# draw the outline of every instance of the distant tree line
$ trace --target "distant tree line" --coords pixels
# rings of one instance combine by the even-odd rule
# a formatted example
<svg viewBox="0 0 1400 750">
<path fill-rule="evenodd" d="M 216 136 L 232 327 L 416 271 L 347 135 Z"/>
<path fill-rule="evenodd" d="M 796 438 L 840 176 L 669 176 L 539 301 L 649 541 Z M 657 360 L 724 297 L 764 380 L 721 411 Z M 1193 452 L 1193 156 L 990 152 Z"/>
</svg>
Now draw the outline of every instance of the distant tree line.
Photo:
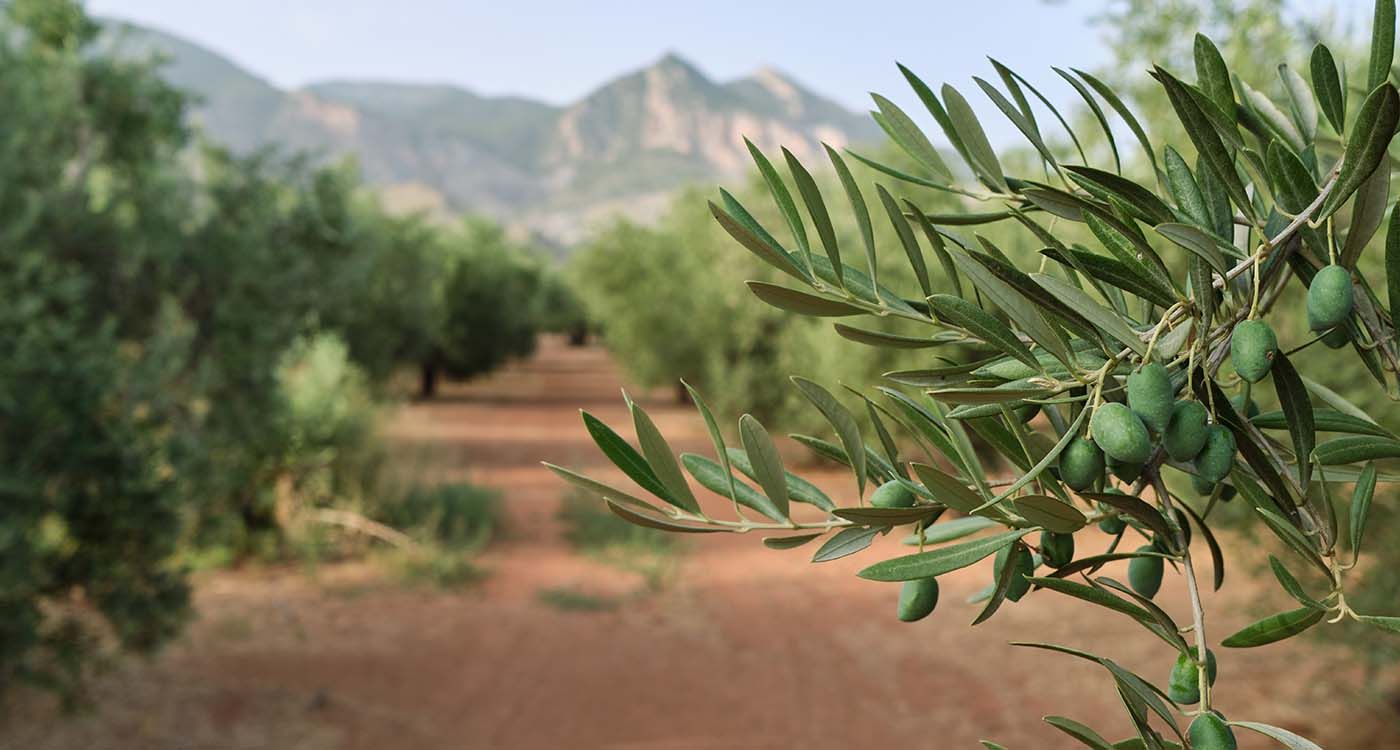
<svg viewBox="0 0 1400 750">
<path fill-rule="evenodd" d="M 110 641 L 128 650 L 149 651 L 176 633 L 190 611 L 185 567 L 213 549 L 222 560 L 275 551 L 282 542 L 283 505 L 289 492 L 325 504 L 356 491 L 374 462 L 373 409 L 400 370 L 422 370 L 424 394 L 431 395 L 440 374 L 469 378 L 529 352 L 540 326 L 567 327 L 568 293 L 545 261 L 484 221 L 448 227 L 387 213 L 363 188 L 354 170 L 271 154 L 237 156 L 199 141 L 187 128 L 188 100 L 161 80 L 158 62 L 122 59 L 97 50 L 98 26 L 71 0 L 15 0 L 0 9 L 0 261 L 0 592 L 0 688 L 24 680 L 72 695 L 92 649 Z"/>
</svg>

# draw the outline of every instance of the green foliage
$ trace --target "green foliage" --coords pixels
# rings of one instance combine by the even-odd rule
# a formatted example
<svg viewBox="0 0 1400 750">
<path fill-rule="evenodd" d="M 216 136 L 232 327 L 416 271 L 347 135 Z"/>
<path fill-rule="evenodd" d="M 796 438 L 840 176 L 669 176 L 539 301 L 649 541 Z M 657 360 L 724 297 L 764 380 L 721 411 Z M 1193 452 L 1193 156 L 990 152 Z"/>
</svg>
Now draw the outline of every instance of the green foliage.
<svg viewBox="0 0 1400 750">
<path fill-rule="evenodd" d="M 415 488 L 401 498 L 381 502 L 374 514 L 379 520 L 422 541 L 455 552 L 469 552 L 482 548 L 496 533 L 499 525 L 500 505 L 499 492 L 467 483 L 454 483 L 425 488 Z"/>
<path fill-rule="evenodd" d="M 7 324 L 0 373 L 0 489 L 0 598 L 7 614 L 0 628 L 0 688 L 26 679 L 75 699 L 92 652 L 107 644 L 148 652 L 176 634 L 189 613 L 183 565 L 286 553 L 289 527 L 301 528 L 303 510 L 361 503 L 381 467 L 377 398 L 397 368 L 422 362 L 440 347 L 467 360 L 478 341 L 502 349 L 476 327 L 511 335 L 507 352 L 525 351 L 533 340 L 543 266 L 483 227 L 450 232 L 417 218 L 391 218 L 363 190 L 355 171 L 264 152 L 244 159 L 194 141 L 186 130 L 187 104 L 182 94 L 161 81 L 156 63 L 115 57 L 96 41 L 97 26 L 70 0 L 20 0 L 0 6 L 0 170 L 0 318 Z M 449 298 L 451 290 L 475 283 L 509 291 L 519 302 L 467 331 L 463 321 L 496 298 Z M 473 373 L 502 360 L 494 356 L 471 359 Z"/>
<path fill-rule="evenodd" d="M 1341 141 L 1318 133 L 1318 110 L 1341 111 L 1328 84 L 1311 91 L 1287 68 L 1264 68 L 1280 85 L 1254 89 L 1259 38 L 1289 37 L 1275 22 L 1278 2 L 1209 5 L 1231 24 L 1226 45 L 1184 33 L 1168 14 L 1170 36 L 1144 38 L 1169 55 L 1151 70 L 1158 109 L 1146 121 L 1162 127 L 1166 170 L 1158 174 L 1155 145 L 1113 89 L 1088 74 L 1060 72 L 1090 103 L 1108 149 L 1091 157 L 1066 124 L 1073 150 L 1040 132 L 1015 74 L 996 66 L 1007 93 L 979 80 L 982 90 L 1030 142 L 1029 159 L 992 153 L 971 105 L 949 85 L 938 94 L 910 71 L 902 71 L 966 170 L 950 170 L 930 138 L 892 100 L 877 96 L 875 119 L 905 153 L 899 165 L 857 155 L 871 170 L 889 232 L 862 231 L 871 276 L 845 263 L 819 177 L 783 154 L 825 252 L 817 255 L 792 191 L 765 155 L 749 146 L 766 189 L 743 197 L 762 212 L 726 192 L 710 209 L 721 229 L 763 264 L 749 291 L 780 314 L 910 326 L 897 332 L 837 324 L 843 337 L 907 361 L 912 349 L 938 350 L 890 372 L 871 393 L 843 378 L 873 418 L 863 430 L 842 398 L 803 376 L 790 379 L 825 423 L 795 440 L 852 470 L 850 493 L 824 516 L 790 515 L 781 462 L 755 467 L 759 488 L 738 482 L 724 466 L 692 453 L 681 459 L 705 488 L 762 512 L 766 520 L 729 512 L 729 502 L 682 508 L 655 479 L 661 441 L 653 435 L 645 457 L 597 419 L 588 428 L 608 458 L 667 507 L 556 468 L 561 475 L 598 491 L 617 515 L 647 529 L 691 533 L 770 531 L 769 548 L 789 549 L 825 536 L 814 563 L 859 553 L 879 534 L 912 522 L 919 551 L 873 562 L 857 574 L 864 579 L 914 584 L 993 559 L 991 584 L 974 625 L 1048 590 L 1129 618 L 1185 660 L 1171 678 L 1177 693 L 1202 705 L 1185 732 L 1165 691 L 1106 657 L 1052 644 L 1025 644 L 1096 662 L 1111 674 L 1137 736 L 1114 746 L 1168 748 L 1171 734 L 1191 748 L 1234 748 L 1233 726 L 1245 727 L 1296 748 L 1316 745 L 1267 724 L 1224 721 L 1211 707 L 1212 660 L 1199 578 L 1208 555 L 1215 589 L 1224 585 L 1225 554 L 1212 527 L 1222 522 L 1221 502 L 1238 492 L 1251 529 L 1263 529 L 1326 580 L 1326 594 L 1313 594 L 1277 559 L 1274 574 L 1302 607 L 1265 618 L 1218 642 L 1232 648 L 1265 646 L 1330 621 L 1370 627 L 1369 641 L 1400 630 L 1393 614 L 1361 614 L 1354 606 L 1370 582 L 1354 574 L 1377 483 L 1388 479 L 1372 462 L 1400 459 L 1400 439 L 1378 419 L 1394 409 L 1363 409 L 1326 384 L 1345 371 L 1334 352 L 1318 363 L 1306 350 L 1320 340 L 1288 303 L 1320 279 L 1324 290 L 1343 274 L 1353 303 L 1333 306 L 1354 352 L 1345 365 L 1370 374 L 1372 395 L 1384 397 L 1400 372 L 1396 325 L 1374 290 L 1400 271 L 1365 252 L 1388 203 L 1388 146 L 1396 130 L 1397 94 L 1381 66 Z M 1192 622 L 1184 626 L 1156 602 L 1169 563 L 1183 578 Z M 1149 159 L 1124 162 L 1098 99 L 1126 121 Z M 968 199 L 947 211 L 895 198 L 886 181 Z M 1093 522 L 1117 536 L 1108 552 L 1074 558 L 1073 535 Z M 1372 60 L 1393 59 L 1394 12 L 1380 0 Z M 858 228 L 871 223 L 860 182 L 832 159 Z M 747 414 L 739 422 L 748 454 L 778 455 Z M 1356 482 L 1349 533 L 1343 536 L 1332 488 Z M 902 620 L 924 615 L 917 584 L 903 588 L 896 613 Z M 1110 746 L 1088 727 L 1056 717 L 1052 724 L 1095 747 Z M 744 333 L 702 331 L 696 344 L 719 348 Z M 1207 495 L 1195 500 L 1172 491 L 1168 482 L 1195 482 Z M 1128 8 L 1170 6 L 1187 19 L 1203 20 L 1186 4 L 1135 2 Z M 746 400 L 758 393 L 729 381 L 709 383 Z M 994 481 L 986 455 L 1011 467 L 1011 476 Z M 677 289 L 696 281 L 677 264 L 668 270 Z M 1099 571 L 1126 563 L 1127 584 Z M 764 339 L 780 352 L 792 329 Z M 1277 402 L 1277 411 L 1254 413 L 1260 399 Z M 577 280 L 586 299 L 593 278 L 582 272 Z M 1249 64 L 1231 67 L 1246 47 L 1254 52 Z M 925 250 L 939 257 L 940 274 L 931 273 Z M 700 403 L 702 417 L 718 437 L 713 414 Z M 1193 67 L 1193 83 L 1170 72 Z M 1331 75 L 1322 59 L 1313 75 Z M 1185 695 L 1194 672 L 1197 696 Z"/>
</svg>

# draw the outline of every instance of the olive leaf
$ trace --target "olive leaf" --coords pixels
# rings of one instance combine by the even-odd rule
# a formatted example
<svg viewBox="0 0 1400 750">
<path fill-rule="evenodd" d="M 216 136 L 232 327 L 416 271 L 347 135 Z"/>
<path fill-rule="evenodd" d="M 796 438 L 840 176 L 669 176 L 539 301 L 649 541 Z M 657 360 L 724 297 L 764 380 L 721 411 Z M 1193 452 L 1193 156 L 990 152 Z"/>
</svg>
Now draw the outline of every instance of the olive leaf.
<svg viewBox="0 0 1400 750">
<path fill-rule="evenodd" d="M 678 507 L 685 508 L 684 501 L 676 499 L 657 476 L 651 466 L 640 453 L 603 422 L 586 411 L 580 411 L 581 415 L 590 436 L 605 456 L 631 479 L 644 489 L 661 499 Z"/>
<path fill-rule="evenodd" d="M 866 453 L 860 433 L 854 418 L 849 411 L 824 388 L 813 381 L 794 375 L 791 379 L 801 393 L 814 405 L 836 432 L 857 480 L 858 494 L 863 495 L 866 481 Z"/>
<path fill-rule="evenodd" d="M 770 283 L 757 281 L 747 281 L 746 284 L 754 295 L 766 303 L 776 308 L 804 315 L 824 317 L 838 317 L 864 314 L 864 310 L 841 301 L 815 295 Z"/>
<path fill-rule="evenodd" d="M 633 416 L 634 424 L 640 446 L 647 462 L 660 482 L 669 491 L 669 496 L 678 507 L 691 512 L 699 512 L 699 505 L 681 470 L 680 466 L 669 444 L 646 412 L 629 398 L 627 402 Z"/>
<path fill-rule="evenodd" d="M 1350 506 L 1349 537 L 1353 556 L 1359 555 L 1360 544 L 1363 536 L 1377 482 L 1377 470 L 1374 463 L 1368 463 L 1356 482 Z"/>
<path fill-rule="evenodd" d="M 1321 746 L 1294 733 L 1281 728 L 1261 723 L 1244 721 L 1229 721 L 1228 725 L 1248 729 L 1270 738 L 1285 746 L 1289 750 L 1323 750 Z"/>
<path fill-rule="evenodd" d="M 747 484 L 734 478 L 732 474 L 711 459 L 695 454 L 685 453 L 681 455 L 682 465 L 700 485 L 709 491 L 757 511 L 772 520 L 782 522 L 787 520 L 787 513 L 775 505 L 770 499 Z"/>
<path fill-rule="evenodd" d="M 747 458 L 751 461 L 754 477 L 774 507 L 784 519 L 789 515 L 789 499 L 786 477 L 781 458 L 769 434 L 759 421 L 749 414 L 744 414 L 739 421 L 741 439 Z"/>
<path fill-rule="evenodd" d="M 1339 208 L 1375 170 L 1385 156 L 1387 147 L 1396 131 L 1396 126 L 1400 119 L 1400 96 L 1393 85 L 1385 83 L 1373 89 L 1361 106 L 1353 126 L 1353 131 L 1345 150 L 1336 183 L 1314 218 L 1315 223 L 1327 218 Z"/>
<path fill-rule="evenodd" d="M 878 94 L 871 93 L 887 127 L 887 131 L 896 144 L 917 162 L 943 181 L 952 181 L 952 175 L 937 150 L 922 131 L 905 112 L 888 99 Z"/>
<path fill-rule="evenodd" d="M 777 537 L 768 537 L 763 539 L 763 544 L 770 549 L 781 550 L 793 549 L 804 545 L 823 535 L 822 531 L 810 533 Z"/>
<path fill-rule="evenodd" d="M 1313 626 L 1325 616 L 1326 612 L 1310 607 L 1298 609 L 1269 616 L 1249 625 L 1222 641 L 1223 646 L 1233 648 L 1245 648 L 1262 646 L 1289 638 L 1302 632 Z"/>
<path fill-rule="evenodd" d="M 995 535 L 919 553 L 884 560 L 860 571 L 857 575 L 868 580 L 894 582 L 933 577 L 971 565 L 996 553 L 1026 534 L 1030 530 L 1017 529 Z"/>
<path fill-rule="evenodd" d="M 869 547 L 877 535 L 885 531 L 887 527 L 871 526 L 857 526 L 843 529 L 832 537 L 817 550 L 812 559 L 813 563 L 824 562 L 842 558 L 861 551 Z"/>
<path fill-rule="evenodd" d="M 1271 369 L 1276 390 L 1287 422 L 1295 453 L 1300 485 L 1305 488 L 1310 484 L 1311 456 L 1316 443 L 1315 426 L 1313 420 L 1314 412 L 1309 399 L 1308 392 L 1297 371 L 1288 357 L 1281 354 L 1275 358 Z"/>
</svg>

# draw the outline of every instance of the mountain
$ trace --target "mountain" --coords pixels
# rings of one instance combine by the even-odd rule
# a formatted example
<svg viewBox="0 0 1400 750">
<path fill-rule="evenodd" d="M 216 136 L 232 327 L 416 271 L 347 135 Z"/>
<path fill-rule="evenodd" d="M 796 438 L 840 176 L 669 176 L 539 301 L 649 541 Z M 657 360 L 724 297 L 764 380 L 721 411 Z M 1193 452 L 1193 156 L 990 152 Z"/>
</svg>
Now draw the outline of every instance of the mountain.
<svg viewBox="0 0 1400 750">
<path fill-rule="evenodd" d="M 107 23 L 103 43 L 123 56 L 164 58 L 163 76 L 194 96 L 193 120 L 209 138 L 242 153 L 266 146 L 308 151 L 327 159 L 354 156 L 367 180 L 381 189 L 390 205 L 401 210 L 425 210 L 445 216 L 460 213 L 483 214 L 526 229 L 563 245 L 581 240 L 590 225 L 614 213 L 645 220 L 658 215 L 672 194 L 682 185 L 734 179 L 752 167 L 742 138 L 747 137 L 767 152 L 784 145 L 805 160 L 820 160 L 822 141 L 837 146 L 879 138 L 874 123 L 813 92 L 781 72 L 768 67 L 735 81 L 716 82 L 675 53 L 613 80 L 579 100 L 561 107 L 521 97 L 480 95 L 456 86 L 346 80 L 321 82 L 294 90 L 282 90 L 211 50 L 161 31 L 115 21 Z"/>
</svg>

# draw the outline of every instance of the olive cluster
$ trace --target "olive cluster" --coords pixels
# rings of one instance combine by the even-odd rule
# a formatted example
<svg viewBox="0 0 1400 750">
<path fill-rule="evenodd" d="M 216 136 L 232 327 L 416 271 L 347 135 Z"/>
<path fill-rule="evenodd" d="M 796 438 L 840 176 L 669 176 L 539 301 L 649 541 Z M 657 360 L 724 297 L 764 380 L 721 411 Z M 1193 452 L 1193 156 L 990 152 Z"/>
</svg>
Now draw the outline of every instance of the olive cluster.
<svg viewBox="0 0 1400 750">
<path fill-rule="evenodd" d="M 1106 468 L 1111 468 L 1115 476 L 1125 481 L 1136 480 L 1153 451 L 1155 436 L 1165 452 L 1174 461 L 1193 464 L 1197 476 L 1212 484 L 1224 480 L 1233 466 L 1236 445 L 1231 431 L 1220 424 L 1211 424 L 1206 407 L 1197 400 L 1177 399 L 1168 372 L 1162 364 L 1153 362 L 1143 366 L 1127 378 L 1127 403 L 1108 402 L 1097 407 L 1090 421 L 1090 438 L 1078 437 L 1068 445 L 1059 460 L 1060 478 L 1077 492 L 1089 490 L 1101 483 Z"/>
</svg>

